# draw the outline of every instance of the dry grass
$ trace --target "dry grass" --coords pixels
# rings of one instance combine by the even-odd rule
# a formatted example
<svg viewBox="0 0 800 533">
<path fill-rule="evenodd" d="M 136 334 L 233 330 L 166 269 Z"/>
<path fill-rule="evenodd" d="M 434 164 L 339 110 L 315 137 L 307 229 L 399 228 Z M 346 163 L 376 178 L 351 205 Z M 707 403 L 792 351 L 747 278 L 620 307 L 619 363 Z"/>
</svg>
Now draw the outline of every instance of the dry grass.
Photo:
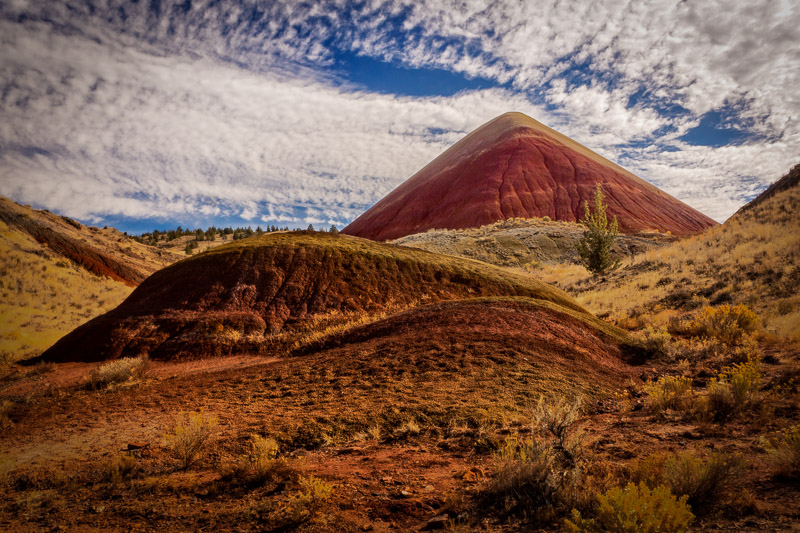
<svg viewBox="0 0 800 533">
<path fill-rule="evenodd" d="M 0 222 L 0 357 L 10 362 L 38 355 L 62 336 L 81 324 L 98 315 L 113 309 L 129 295 L 132 289 L 119 282 L 94 275 L 47 250 L 28 236 Z"/>
<path fill-rule="evenodd" d="M 149 361 L 146 355 L 134 358 L 123 358 L 108 362 L 93 370 L 90 375 L 88 384 L 92 388 L 98 389 L 120 384 L 133 380 L 144 378 L 148 371 Z"/>
<path fill-rule="evenodd" d="M 671 319 L 685 311 L 722 303 L 746 304 L 760 316 L 768 332 L 800 341 L 800 297 L 795 289 L 800 282 L 800 227 L 795 212 L 800 200 L 800 186 L 778 194 L 751 210 L 733 217 L 722 225 L 696 236 L 684 239 L 663 248 L 651 250 L 637 257 L 623 261 L 623 267 L 603 280 L 593 281 L 590 274 L 578 265 L 543 266 L 538 275 L 543 281 L 556 284 L 572 293 L 580 303 L 596 314 L 621 321 L 647 312 L 652 325 L 666 326 Z"/>
<path fill-rule="evenodd" d="M 179 415 L 170 430 L 165 436 L 166 443 L 173 456 L 180 461 L 181 469 L 186 470 L 196 463 L 205 451 L 209 442 L 213 435 L 218 423 L 215 417 L 206 415 L 199 411 Z"/>
<path fill-rule="evenodd" d="M 800 425 L 796 425 L 782 431 L 780 434 L 770 439 L 764 439 L 765 447 L 775 472 L 779 476 L 794 479 L 800 478 Z"/>
</svg>

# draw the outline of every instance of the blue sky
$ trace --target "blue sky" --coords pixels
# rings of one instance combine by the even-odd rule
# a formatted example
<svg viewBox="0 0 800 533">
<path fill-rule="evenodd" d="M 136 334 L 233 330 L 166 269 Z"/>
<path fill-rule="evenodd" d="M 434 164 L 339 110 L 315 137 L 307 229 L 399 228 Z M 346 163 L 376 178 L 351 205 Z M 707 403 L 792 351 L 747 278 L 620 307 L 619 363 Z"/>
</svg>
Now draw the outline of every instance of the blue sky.
<svg viewBox="0 0 800 533">
<path fill-rule="evenodd" d="M 344 225 L 474 128 L 506 111 L 521 111 L 579 141 L 721 222 L 799 159 L 800 12 L 792 1 L 688 2 L 599 0 L 590 2 L 438 1 L 223 2 L 209 1 L 90 2 L 81 0 L 42 2 L 13 0 L 0 3 L 0 194 L 88 222 L 134 232 L 152 228 L 273 224 L 292 227 Z"/>
</svg>

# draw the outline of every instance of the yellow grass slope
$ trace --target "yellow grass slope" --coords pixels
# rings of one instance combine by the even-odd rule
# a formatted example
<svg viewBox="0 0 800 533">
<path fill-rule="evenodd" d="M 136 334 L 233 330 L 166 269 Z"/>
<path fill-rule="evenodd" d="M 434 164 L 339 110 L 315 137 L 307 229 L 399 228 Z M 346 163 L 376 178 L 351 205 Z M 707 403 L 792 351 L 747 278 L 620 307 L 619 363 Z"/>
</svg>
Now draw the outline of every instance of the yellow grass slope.
<svg viewBox="0 0 800 533">
<path fill-rule="evenodd" d="M 722 225 L 660 249 L 650 251 L 625 262 L 620 270 L 609 275 L 606 280 L 595 281 L 580 265 L 545 266 L 542 271 L 542 279 L 566 289 L 582 304 L 594 313 L 614 319 L 621 319 L 642 313 L 652 313 L 656 323 L 664 323 L 679 311 L 711 304 L 732 303 L 748 305 L 760 315 L 767 331 L 800 341 L 800 295 L 797 289 L 800 284 L 800 221 L 795 210 L 800 203 L 800 186 L 793 186 L 732 217 Z"/>
</svg>

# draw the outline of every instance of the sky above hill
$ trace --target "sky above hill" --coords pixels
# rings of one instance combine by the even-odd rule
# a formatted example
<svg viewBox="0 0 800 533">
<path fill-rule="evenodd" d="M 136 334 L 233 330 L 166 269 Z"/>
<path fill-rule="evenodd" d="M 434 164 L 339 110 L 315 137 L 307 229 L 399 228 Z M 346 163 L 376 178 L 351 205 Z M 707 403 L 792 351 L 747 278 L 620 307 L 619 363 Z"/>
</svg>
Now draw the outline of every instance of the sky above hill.
<svg viewBox="0 0 800 533">
<path fill-rule="evenodd" d="M 795 1 L 588 1 L 584 2 L 460 1 L 254 2 L 214 1 L 4 1 L 0 2 L 0 195 L 92 223 L 138 232 L 157 228 L 218 225 L 343 226 L 467 133 L 505 111 L 521 111 L 567 135 L 721 222 L 800 160 L 800 9 Z"/>
</svg>

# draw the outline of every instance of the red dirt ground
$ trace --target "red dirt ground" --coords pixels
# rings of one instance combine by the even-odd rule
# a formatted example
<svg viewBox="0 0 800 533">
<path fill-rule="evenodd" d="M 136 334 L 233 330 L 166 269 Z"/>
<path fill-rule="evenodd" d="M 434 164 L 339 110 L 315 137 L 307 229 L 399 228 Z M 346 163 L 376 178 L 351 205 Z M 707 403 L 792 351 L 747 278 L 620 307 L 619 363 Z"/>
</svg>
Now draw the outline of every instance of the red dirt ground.
<svg viewBox="0 0 800 533">
<path fill-rule="evenodd" d="M 530 218 L 547 216 L 559 221 L 576 221 L 583 218 L 585 200 L 591 204 L 596 184 L 601 183 L 610 216 L 617 215 L 621 232 L 632 233 L 644 230 L 655 230 L 680 235 L 697 233 L 718 223 L 694 209 L 562 135 L 519 113 L 507 113 L 482 126 L 468 135 L 390 193 L 343 230 L 344 233 L 380 241 L 390 240 L 432 229 L 460 229 L 476 227 L 512 217 Z"/>
</svg>

